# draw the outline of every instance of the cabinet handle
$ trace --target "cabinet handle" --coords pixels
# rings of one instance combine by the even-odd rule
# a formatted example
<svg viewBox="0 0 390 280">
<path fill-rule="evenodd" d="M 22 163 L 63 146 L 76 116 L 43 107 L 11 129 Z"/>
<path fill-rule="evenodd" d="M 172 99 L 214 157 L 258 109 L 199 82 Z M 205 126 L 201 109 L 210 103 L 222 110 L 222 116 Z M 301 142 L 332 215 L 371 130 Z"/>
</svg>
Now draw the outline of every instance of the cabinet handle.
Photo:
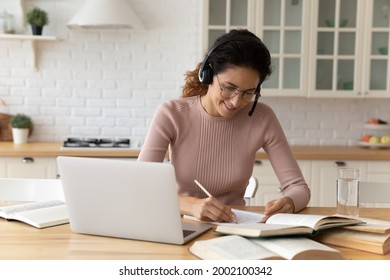
<svg viewBox="0 0 390 280">
<path fill-rule="evenodd" d="M 334 164 L 336 167 L 342 167 L 346 166 L 346 163 L 343 161 L 335 161 Z"/>
<path fill-rule="evenodd" d="M 30 157 L 25 157 L 21 159 L 21 162 L 26 164 L 29 163 L 33 163 L 34 162 L 34 158 Z"/>
<path fill-rule="evenodd" d="M 256 165 L 262 165 L 262 161 L 257 159 L 256 159 L 254 163 Z"/>
</svg>

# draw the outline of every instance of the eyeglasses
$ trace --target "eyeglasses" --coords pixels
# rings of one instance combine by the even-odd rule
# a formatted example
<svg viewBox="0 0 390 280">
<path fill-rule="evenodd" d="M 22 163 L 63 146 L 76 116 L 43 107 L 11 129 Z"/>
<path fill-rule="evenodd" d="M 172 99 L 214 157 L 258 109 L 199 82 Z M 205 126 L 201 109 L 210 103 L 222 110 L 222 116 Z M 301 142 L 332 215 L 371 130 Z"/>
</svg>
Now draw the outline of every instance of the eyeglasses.
<svg viewBox="0 0 390 280">
<path fill-rule="evenodd" d="M 219 80 L 218 75 L 216 75 L 219 86 L 221 91 L 220 92 L 221 97 L 225 99 L 231 99 L 233 98 L 240 93 L 242 93 L 241 98 L 242 96 L 243 101 L 247 103 L 254 101 L 256 96 L 257 90 L 257 89 L 246 90 L 244 91 L 240 90 L 236 87 L 232 86 L 221 85 L 220 81 Z"/>
</svg>

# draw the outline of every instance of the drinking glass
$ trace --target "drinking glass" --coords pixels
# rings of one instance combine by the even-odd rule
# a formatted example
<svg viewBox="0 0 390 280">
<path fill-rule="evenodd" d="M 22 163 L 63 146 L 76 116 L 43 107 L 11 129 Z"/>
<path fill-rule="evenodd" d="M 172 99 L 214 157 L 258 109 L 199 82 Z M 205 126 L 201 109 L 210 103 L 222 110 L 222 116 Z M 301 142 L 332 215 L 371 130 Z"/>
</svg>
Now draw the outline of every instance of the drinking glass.
<svg viewBox="0 0 390 280">
<path fill-rule="evenodd" d="M 337 187 L 337 214 L 341 215 L 354 216 L 356 217 L 359 216 L 359 176 L 360 170 L 356 168 L 340 168 L 338 172 Z"/>
</svg>

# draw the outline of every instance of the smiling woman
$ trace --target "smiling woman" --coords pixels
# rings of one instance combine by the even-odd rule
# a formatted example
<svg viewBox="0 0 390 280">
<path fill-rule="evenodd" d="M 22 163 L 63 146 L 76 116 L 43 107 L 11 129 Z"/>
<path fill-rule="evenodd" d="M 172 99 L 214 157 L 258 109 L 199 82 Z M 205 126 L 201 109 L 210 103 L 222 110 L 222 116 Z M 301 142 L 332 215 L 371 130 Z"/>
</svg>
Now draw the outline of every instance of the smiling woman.
<svg viewBox="0 0 390 280">
<path fill-rule="evenodd" d="M 232 117 L 236 112 L 244 107 L 249 103 L 255 101 L 259 82 L 259 75 L 255 70 L 244 67 L 233 67 L 226 70 L 218 75 L 214 75 L 217 82 L 211 84 L 209 88 L 209 93 L 201 97 L 202 105 L 209 115 L 220 117 Z M 240 90 L 239 88 L 244 88 L 248 88 L 244 90 Z M 219 76 L 221 77 L 222 83 L 220 81 Z"/>
<path fill-rule="evenodd" d="M 163 161 L 169 148 L 171 164 L 174 164 L 182 214 L 191 215 L 198 219 L 208 221 L 232 221 L 236 218 L 229 205 L 243 205 L 245 189 L 252 174 L 256 152 L 263 147 L 270 160 L 280 181 L 283 197 L 265 204 L 265 220 L 271 215 L 278 212 L 297 212 L 306 206 L 310 197 L 310 191 L 294 158 L 280 124 L 271 108 L 258 101 L 262 82 L 271 74 L 271 60 L 269 51 L 259 38 L 247 30 L 233 30 L 218 39 L 195 70 L 188 72 L 181 99 L 168 101 L 162 104 L 155 113 L 145 142 L 138 159 L 140 161 Z M 206 195 L 194 183 L 195 178 L 205 187 L 211 195 Z"/>
</svg>

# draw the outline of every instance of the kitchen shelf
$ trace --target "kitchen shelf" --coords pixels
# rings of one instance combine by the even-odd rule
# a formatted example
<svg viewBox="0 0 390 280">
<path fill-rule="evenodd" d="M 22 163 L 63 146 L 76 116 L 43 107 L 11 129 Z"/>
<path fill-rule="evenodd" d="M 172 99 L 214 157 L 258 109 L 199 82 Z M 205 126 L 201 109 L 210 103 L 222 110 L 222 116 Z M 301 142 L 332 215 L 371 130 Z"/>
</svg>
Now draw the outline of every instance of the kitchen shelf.
<svg viewBox="0 0 390 280">
<path fill-rule="evenodd" d="M 32 53 L 33 62 L 34 70 L 38 70 L 36 58 L 36 46 L 37 42 L 42 41 L 56 41 L 59 39 L 53 36 L 39 36 L 33 35 L 13 34 L 0 34 L 0 40 L 15 40 L 26 41 L 30 46 Z"/>
<path fill-rule="evenodd" d="M 57 38 L 53 36 L 42 36 L 32 35 L 14 34 L 0 34 L 0 39 L 5 39 L 10 40 L 8 39 L 19 40 L 24 40 L 41 41 L 52 41 L 57 40 Z"/>
</svg>

